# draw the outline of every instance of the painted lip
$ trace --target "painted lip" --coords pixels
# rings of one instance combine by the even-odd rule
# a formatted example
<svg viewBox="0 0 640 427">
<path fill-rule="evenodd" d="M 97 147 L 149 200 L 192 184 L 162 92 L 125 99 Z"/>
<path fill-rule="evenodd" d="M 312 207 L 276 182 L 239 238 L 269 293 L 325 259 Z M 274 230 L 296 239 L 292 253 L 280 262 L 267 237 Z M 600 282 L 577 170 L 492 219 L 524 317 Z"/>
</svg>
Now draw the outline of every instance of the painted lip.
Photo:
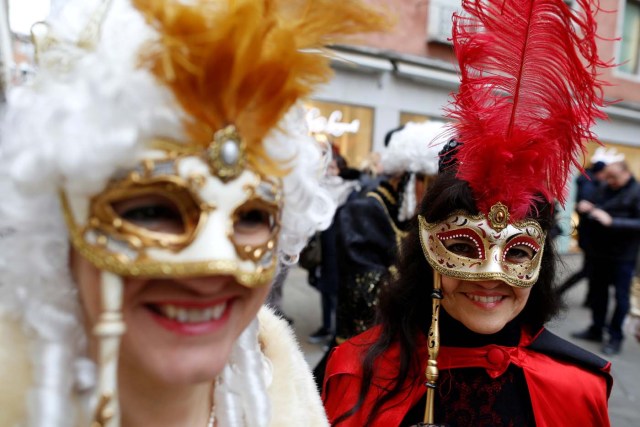
<svg viewBox="0 0 640 427">
<path fill-rule="evenodd" d="M 237 298 L 231 297 L 229 298 L 218 299 L 214 301 L 185 301 L 175 300 L 149 303 L 145 307 L 153 320 L 166 330 L 179 335 L 188 336 L 198 336 L 213 333 L 223 328 L 228 322 L 232 309 Z M 174 319 L 169 318 L 159 313 L 148 306 L 159 305 L 172 305 L 179 308 L 186 309 L 202 309 L 211 308 L 222 303 L 226 303 L 225 309 L 222 315 L 217 319 L 212 319 L 208 321 L 196 322 L 180 322 Z"/>
</svg>

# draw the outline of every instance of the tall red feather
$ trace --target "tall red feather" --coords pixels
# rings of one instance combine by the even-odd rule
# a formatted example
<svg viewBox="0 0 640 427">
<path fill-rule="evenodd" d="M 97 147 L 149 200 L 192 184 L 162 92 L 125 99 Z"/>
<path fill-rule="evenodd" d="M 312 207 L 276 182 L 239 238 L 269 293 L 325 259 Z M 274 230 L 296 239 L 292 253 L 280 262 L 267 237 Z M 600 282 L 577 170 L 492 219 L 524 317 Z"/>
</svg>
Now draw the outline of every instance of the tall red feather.
<svg viewBox="0 0 640 427">
<path fill-rule="evenodd" d="M 600 7 L 589 0 L 578 0 L 580 11 L 571 10 L 562 0 L 463 0 L 464 14 L 454 16 L 453 41 L 461 72 L 461 86 L 447 115 L 454 119 L 458 138 L 463 143 L 456 155 L 459 166 L 458 177 L 470 184 L 480 211 L 486 214 L 496 201 L 507 205 L 513 221 L 524 218 L 538 198 L 565 203 L 567 181 L 572 165 L 580 167 L 578 160 L 585 150 L 584 144 L 589 140 L 598 140 L 590 129 L 597 118 L 607 117 L 600 109 L 603 105 L 602 82 L 598 80 L 598 68 L 609 66 L 598 58 L 596 47 L 596 23 L 594 16 Z"/>
</svg>

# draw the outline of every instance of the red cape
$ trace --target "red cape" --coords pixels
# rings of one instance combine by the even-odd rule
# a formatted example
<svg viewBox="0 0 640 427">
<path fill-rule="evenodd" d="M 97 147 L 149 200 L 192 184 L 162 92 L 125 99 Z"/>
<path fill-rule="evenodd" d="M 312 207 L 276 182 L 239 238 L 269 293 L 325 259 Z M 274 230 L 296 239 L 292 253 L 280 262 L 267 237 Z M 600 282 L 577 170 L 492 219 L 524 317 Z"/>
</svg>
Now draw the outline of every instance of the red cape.
<svg viewBox="0 0 640 427">
<path fill-rule="evenodd" d="M 607 401 L 611 382 L 609 362 L 598 372 L 584 368 L 574 363 L 557 359 L 531 349 L 527 348 L 540 333 L 533 337 L 523 332 L 519 345 L 515 347 L 492 345 L 476 348 L 441 347 L 438 362 L 439 370 L 472 367 L 484 367 L 490 376 L 495 378 L 505 372 L 511 362 L 522 369 L 526 380 L 537 427 L 582 427 L 589 426 L 608 427 L 609 423 Z M 323 399 L 326 411 L 332 424 L 337 417 L 351 409 L 357 401 L 361 383 L 363 354 L 380 334 L 380 328 L 376 327 L 336 347 L 328 361 L 323 390 Z M 426 391 L 424 371 L 428 357 L 426 339 L 421 334 L 418 340 L 419 359 L 424 361 L 420 369 L 410 375 L 401 392 L 381 408 L 376 419 L 366 427 L 387 427 L 398 426 L 412 407 L 422 398 Z M 339 426 L 344 427 L 363 427 L 368 414 L 377 398 L 382 395 L 384 390 L 393 384 L 391 379 L 397 372 L 399 352 L 399 346 L 396 342 L 380 358 L 375 367 L 376 377 L 360 410 Z"/>
</svg>

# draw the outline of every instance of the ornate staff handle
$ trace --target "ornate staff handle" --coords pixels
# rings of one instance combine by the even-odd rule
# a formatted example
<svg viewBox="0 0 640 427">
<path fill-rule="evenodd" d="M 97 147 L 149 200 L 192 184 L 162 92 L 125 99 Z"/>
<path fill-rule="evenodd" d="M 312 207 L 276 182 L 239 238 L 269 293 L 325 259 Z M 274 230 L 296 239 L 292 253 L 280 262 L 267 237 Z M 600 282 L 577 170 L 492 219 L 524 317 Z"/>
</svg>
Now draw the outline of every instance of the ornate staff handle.
<svg viewBox="0 0 640 427">
<path fill-rule="evenodd" d="M 439 314 L 441 302 L 443 298 L 441 287 L 441 276 L 438 272 L 434 271 L 434 288 L 431 295 L 432 301 L 432 319 L 428 336 L 428 347 L 429 357 L 425 371 L 426 384 L 427 389 L 424 421 L 418 424 L 418 427 L 437 426 L 444 426 L 441 424 L 434 424 L 434 402 L 439 374 L 437 363 L 440 345 L 439 324 Z"/>
<path fill-rule="evenodd" d="M 98 379 L 98 400 L 95 410 L 91 427 L 119 427 L 119 410 L 117 390 L 117 367 L 120 339 L 125 330 L 125 325 L 121 314 L 123 285 L 122 279 L 114 274 L 103 270 L 101 284 L 102 312 L 98 323 L 94 328 L 94 335 L 98 338 L 99 346 L 98 362 L 99 366 Z"/>
</svg>

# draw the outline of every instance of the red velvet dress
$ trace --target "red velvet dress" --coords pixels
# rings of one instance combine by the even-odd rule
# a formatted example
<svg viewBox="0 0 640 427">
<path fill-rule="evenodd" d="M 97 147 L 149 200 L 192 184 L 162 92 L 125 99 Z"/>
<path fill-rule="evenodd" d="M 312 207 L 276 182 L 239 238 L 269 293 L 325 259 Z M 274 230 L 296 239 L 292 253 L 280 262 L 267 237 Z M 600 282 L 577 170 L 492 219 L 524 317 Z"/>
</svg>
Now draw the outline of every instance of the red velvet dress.
<svg viewBox="0 0 640 427">
<path fill-rule="evenodd" d="M 543 329 L 534 337 L 522 331 L 519 344 L 514 346 L 487 345 L 475 348 L 441 347 L 438 363 L 441 372 L 448 370 L 452 373 L 465 368 L 484 368 L 491 379 L 500 379 L 510 366 L 519 368 L 524 376 L 536 427 L 609 426 L 607 401 L 611 386 L 610 363 L 603 360 L 569 343 Z M 374 403 L 393 383 L 391 379 L 397 371 L 399 352 L 399 347 L 396 343 L 386 351 L 375 366 L 376 376 L 360 410 L 339 425 L 355 427 L 390 427 L 403 425 L 407 413 L 422 400 L 426 392 L 424 370 L 428 357 L 426 340 L 422 334 L 418 339 L 419 359 L 424 361 L 423 365 L 411 372 L 400 393 L 382 407 L 373 423 L 366 424 L 365 421 Z M 378 336 L 380 329 L 376 327 L 346 342 L 335 349 L 328 362 L 323 393 L 323 399 L 330 422 L 356 405 L 361 382 L 362 368 L 361 360 L 364 353 Z"/>
</svg>

